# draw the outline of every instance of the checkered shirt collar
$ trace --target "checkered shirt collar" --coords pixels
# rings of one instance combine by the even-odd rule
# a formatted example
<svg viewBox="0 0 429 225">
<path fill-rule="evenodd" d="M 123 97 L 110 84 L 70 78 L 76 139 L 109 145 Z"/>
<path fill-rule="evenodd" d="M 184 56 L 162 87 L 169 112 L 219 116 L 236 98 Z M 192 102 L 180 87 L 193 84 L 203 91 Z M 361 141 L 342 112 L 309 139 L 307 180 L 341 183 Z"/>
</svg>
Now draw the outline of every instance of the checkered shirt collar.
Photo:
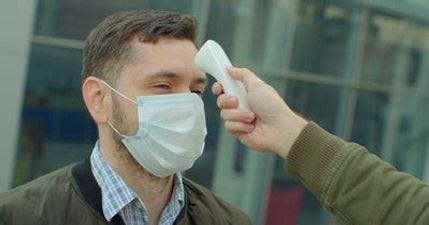
<svg viewBox="0 0 429 225">
<path fill-rule="evenodd" d="M 147 211 L 143 202 L 139 199 L 137 195 L 124 181 L 103 158 L 99 149 L 99 145 L 97 141 L 90 157 L 91 169 L 96 181 L 101 189 L 102 197 L 102 207 L 104 215 L 107 221 L 111 221 L 112 218 L 127 206 L 136 207 L 135 201 L 137 204 L 141 204 L 138 208 L 143 208 L 146 219 L 147 219 Z M 162 224 L 163 217 L 172 217 L 172 215 L 178 216 L 184 204 L 184 190 L 182 174 L 178 173 L 174 177 L 174 184 L 173 193 L 170 201 L 160 217 L 160 224 Z M 172 209 L 175 212 L 171 212 Z M 170 209 L 170 212 L 167 210 Z"/>
</svg>

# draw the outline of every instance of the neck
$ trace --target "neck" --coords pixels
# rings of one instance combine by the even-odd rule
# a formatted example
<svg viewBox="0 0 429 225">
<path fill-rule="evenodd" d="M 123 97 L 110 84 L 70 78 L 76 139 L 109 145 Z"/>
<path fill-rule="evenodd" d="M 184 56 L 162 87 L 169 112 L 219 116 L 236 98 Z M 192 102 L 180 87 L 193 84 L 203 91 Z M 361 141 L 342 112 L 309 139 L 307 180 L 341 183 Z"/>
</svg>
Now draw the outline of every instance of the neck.
<svg viewBox="0 0 429 225">
<path fill-rule="evenodd" d="M 123 145 L 118 143 L 112 139 L 108 139 L 103 142 L 100 136 L 100 150 L 104 158 L 115 171 L 138 196 L 139 198 L 144 204 L 148 212 L 150 224 L 158 224 L 161 213 L 169 201 L 172 193 L 174 180 L 172 176 L 161 178 L 154 176 L 147 171 L 140 165 L 137 162 Z"/>
</svg>

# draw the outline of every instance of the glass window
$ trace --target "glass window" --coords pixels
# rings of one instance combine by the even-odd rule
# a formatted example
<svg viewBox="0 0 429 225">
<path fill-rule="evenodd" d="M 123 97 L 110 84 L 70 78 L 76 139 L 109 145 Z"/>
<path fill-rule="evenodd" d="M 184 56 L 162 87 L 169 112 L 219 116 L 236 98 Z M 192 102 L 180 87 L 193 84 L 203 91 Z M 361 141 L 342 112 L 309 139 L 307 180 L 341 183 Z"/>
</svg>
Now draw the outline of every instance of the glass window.
<svg viewBox="0 0 429 225">
<path fill-rule="evenodd" d="M 361 91 L 358 95 L 355 112 L 351 140 L 362 145 L 366 147 L 374 153 L 379 155 L 382 147 L 382 143 L 383 135 L 385 124 L 385 115 L 386 109 L 389 99 L 388 95 L 383 93 L 375 92 Z"/>
<path fill-rule="evenodd" d="M 340 7 L 328 4 L 323 4 L 318 1 L 300 1 L 300 5 L 298 15 L 298 19 L 294 41 L 293 54 L 291 65 L 291 69 L 294 70 L 340 77 L 344 75 L 347 56 L 347 46 L 351 27 L 350 12 Z"/>
<path fill-rule="evenodd" d="M 305 117 L 311 120 L 317 121 L 324 128 L 332 132 L 334 131 L 340 95 L 341 88 L 313 83 L 309 83 L 298 81 L 288 81 L 286 89 L 287 90 L 286 99 L 291 108 Z"/>
<path fill-rule="evenodd" d="M 396 127 L 397 131 L 394 140 L 393 150 L 393 160 L 392 162 L 399 170 L 410 173 L 417 177 L 421 178 L 424 176 L 424 172 L 427 156 L 426 157 L 429 138 L 428 134 L 429 130 L 428 116 L 429 114 L 429 99 L 412 98 L 405 96 L 400 103 L 401 111 L 401 115 L 398 119 L 398 126 Z"/>
<path fill-rule="evenodd" d="M 268 196 L 268 202 L 266 210 L 266 216 L 265 225 L 298 224 L 323 224 L 323 210 L 317 198 L 304 187 L 296 178 L 285 174 L 286 168 L 284 168 L 284 161 L 278 158 L 275 164 L 272 183 Z"/>
<path fill-rule="evenodd" d="M 400 51 L 401 40 L 406 30 L 406 26 L 401 26 L 401 22 L 397 19 L 379 15 L 372 15 L 370 21 L 369 20 L 368 34 L 364 50 L 364 55 L 362 64 L 362 80 L 378 82 L 385 84 L 391 84 L 394 76 L 395 69 Z"/>
<path fill-rule="evenodd" d="M 426 98 L 417 98 L 409 96 L 405 96 L 393 98 L 386 94 L 374 92 L 367 92 L 361 91 L 359 95 L 356 110 L 352 138 L 353 141 L 362 145 L 375 154 L 389 161 L 400 170 L 410 173 L 418 177 L 422 177 L 425 166 L 425 159 L 427 150 L 429 125 L 425 121 L 429 111 L 429 100 Z"/>
<path fill-rule="evenodd" d="M 188 13 L 194 13 L 198 8 L 199 1 L 187 0 L 178 2 L 166 0 L 147 0 L 143 1 L 139 0 L 113 1 L 96 1 L 74 0 L 42 0 L 38 2 L 38 12 L 36 17 L 35 30 L 35 34 L 40 35 L 59 37 L 63 38 L 84 40 L 88 33 L 92 29 L 107 16 L 117 11 L 130 10 L 153 9 L 177 11 Z"/>
<path fill-rule="evenodd" d="M 15 171 L 14 186 L 21 184 L 40 175 L 83 158 L 92 150 L 93 144 L 97 138 L 97 131 L 86 110 L 81 99 L 81 51 L 37 45 L 32 45 L 25 94 L 22 112 L 21 131 L 19 137 L 18 157 Z"/>
<path fill-rule="evenodd" d="M 272 183 L 268 196 L 268 203 L 265 224 L 269 225 L 274 224 L 322 224 L 329 220 L 328 214 L 324 211 L 315 196 L 311 193 L 295 178 L 286 174 L 283 160 L 277 159 L 275 164 Z M 341 91 L 339 87 L 289 80 L 286 89 L 286 99 L 290 107 L 307 118 L 316 121 L 325 128 L 332 131 L 335 127 L 337 108 Z M 274 79 L 269 81 L 271 83 L 282 82 Z"/>
</svg>

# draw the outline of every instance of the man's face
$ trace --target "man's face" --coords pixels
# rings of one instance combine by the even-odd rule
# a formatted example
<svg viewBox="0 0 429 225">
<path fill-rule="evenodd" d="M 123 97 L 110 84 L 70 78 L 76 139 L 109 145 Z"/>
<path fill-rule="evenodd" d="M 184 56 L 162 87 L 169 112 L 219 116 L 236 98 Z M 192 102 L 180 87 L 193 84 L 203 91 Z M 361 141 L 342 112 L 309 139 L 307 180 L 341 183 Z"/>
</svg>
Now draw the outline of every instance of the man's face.
<svg viewBox="0 0 429 225">
<path fill-rule="evenodd" d="M 172 38 L 160 38 L 156 44 L 148 43 L 133 42 L 134 60 L 125 66 L 120 73 L 115 86 L 117 90 L 132 99 L 136 99 L 136 96 L 153 95 L 180 93 L 189 93 L 193 92 L 202 95 L 206 86 L 206 78 L 205 74 L 198 70 L 194 64 L 194 58 L 197 52 L 196 48 L 192 42 L 188 40 L 180 40 Z M 118 128 L 120 132 L 126 135 L 134 135 L 138 128 L 137 106 L 133 103 L 111 92 L 112 98 L 112 122 L 114 126 Z M 113 139 L 119 140 L 117 137 Z"/>
</svg>

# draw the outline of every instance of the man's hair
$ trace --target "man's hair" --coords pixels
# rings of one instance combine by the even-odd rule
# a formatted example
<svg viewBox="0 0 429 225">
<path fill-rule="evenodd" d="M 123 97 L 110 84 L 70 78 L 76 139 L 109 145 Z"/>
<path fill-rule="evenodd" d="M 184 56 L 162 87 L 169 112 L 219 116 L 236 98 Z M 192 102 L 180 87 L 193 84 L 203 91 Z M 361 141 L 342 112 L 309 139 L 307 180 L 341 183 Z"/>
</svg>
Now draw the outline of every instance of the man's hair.
<svg viewBox="0 0 429 225">
<path fill-rule="evenodd" d="M 156 11 L 124 11 L 112 14 L 105 19 L 90 32 L 85 42 L 85 46 L 83 50 L 83 69 L 82 74 L 84 79 L 90 76 L 95 76 L 103 79 L 109 82 L 113 85 L 116 81 L 117 75 L 121 70 L 133 57 L 131 44 L 131 40 L 135 38 L 139 41 L 145 43 L 156 43 L 160 37 L 165 37 L 191 40 L 195 45 L 195 39 L 197 24 L 196 20 L 193 16 L 182 14 L 176 12 Z"/>
</svg>

